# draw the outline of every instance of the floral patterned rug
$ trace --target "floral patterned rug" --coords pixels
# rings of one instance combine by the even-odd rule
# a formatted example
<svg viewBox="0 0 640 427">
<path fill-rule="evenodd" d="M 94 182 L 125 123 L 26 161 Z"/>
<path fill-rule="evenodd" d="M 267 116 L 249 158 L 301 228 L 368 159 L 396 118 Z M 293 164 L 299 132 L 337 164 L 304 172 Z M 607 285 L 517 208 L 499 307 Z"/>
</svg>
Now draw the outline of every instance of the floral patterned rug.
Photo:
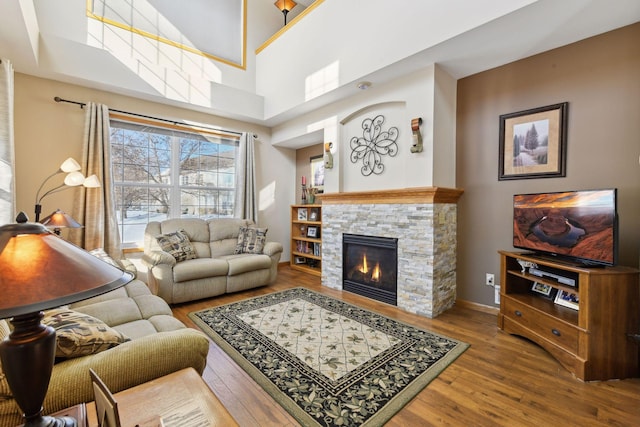
<svg viewBox="0 0 640 427">
<path fill-rule="evenodd" d="M 287 290 L 189 314 L 192 319 L 275 399 L 304 426 L 381 426 L 389 419 L 443 370 L 468 348 L 467 344 L 414 327 L 303 288 Z"/>
</svg>

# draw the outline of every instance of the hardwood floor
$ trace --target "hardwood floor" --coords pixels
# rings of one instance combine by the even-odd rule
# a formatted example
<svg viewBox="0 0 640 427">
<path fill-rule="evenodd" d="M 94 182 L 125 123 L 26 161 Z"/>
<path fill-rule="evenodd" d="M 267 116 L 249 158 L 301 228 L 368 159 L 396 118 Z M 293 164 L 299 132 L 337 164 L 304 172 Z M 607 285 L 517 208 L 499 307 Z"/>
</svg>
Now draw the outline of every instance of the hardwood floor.
<svg viewBox="0 0 640 427">
<path fill-rule="evenodd" d="M 173 306 L 175 316 L 189 326 L 196 327 L 186 315 L 191 312 L 293 287 L 300 286 L 329 295 L 407 323 L 469 343 L 471 347 L 448 367 L 410 402 L 391 419 L 387 426 L 441 426 L 445 425 L 486 426 L 640 426 L 640 379 L 633 379 L 586 383 L 576 379 L 566 371 L 547 353 L 536 345 L 522 338 L 506 334 L 498 330 L 496 315 L 456 306 L 432 320 L 408 313 L 394 307 L 352 294 L 322 287 L 318 277 L 291 270 L 288 266 L 282 266 L 275 285 L 234 294 Z M 203 378 L 241 426 L 298 426 L 297 422 L 221 350 L 212 342 Z"/>
</svg>

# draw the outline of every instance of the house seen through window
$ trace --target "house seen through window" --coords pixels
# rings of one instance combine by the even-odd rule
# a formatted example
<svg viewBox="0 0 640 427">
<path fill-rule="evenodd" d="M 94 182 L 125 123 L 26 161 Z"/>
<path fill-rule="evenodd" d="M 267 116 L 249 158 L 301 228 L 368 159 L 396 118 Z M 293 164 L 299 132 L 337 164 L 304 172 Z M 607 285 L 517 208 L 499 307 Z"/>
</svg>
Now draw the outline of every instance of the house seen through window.
<svg viewBox="0 0 640 427">
<path fill-rule="evenodd" d="M 123 246 L 143 246 L 145 224 L 151 221 L 160 221 L 170 218 L 204 218 L 233 217 L 234 209 L 236 160 L 238 148 L 237 140 L 202 133 L 171 129 L 115 120 L 110 120 L 111 133 L 112 167 L 118 223 Z"/>
</svg>

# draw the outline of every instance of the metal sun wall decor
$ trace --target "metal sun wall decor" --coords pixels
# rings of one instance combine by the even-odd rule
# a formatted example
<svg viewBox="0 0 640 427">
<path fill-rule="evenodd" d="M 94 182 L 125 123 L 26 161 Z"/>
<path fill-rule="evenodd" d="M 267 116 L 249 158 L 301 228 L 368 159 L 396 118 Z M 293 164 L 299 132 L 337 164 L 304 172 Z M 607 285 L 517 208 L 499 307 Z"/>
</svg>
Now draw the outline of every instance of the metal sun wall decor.
<svg viewBox="0 0 640 427">
<path fill-rule="evenodd" d="M 352 163 L 356 163 L 362 159 L 363 165 L 360 172 L 365 176 L 369 176 L 373 173 L 380 175 L 384 170 L 384 166 L 382 163 L 382 156 L 388 155 L 393 158 L 397 153 L 398 147 L 396 141 L 398 134 L 398 128 L 392 127 L 387 131 L 382 131 L 382 125 L 385 120 L 384 116 L 379 115 L 372 119 L 366 119 L 362 121 L 363 137 L 351 137 L 350 144 L 352 151 L 350 158 Z"/>
</svg>

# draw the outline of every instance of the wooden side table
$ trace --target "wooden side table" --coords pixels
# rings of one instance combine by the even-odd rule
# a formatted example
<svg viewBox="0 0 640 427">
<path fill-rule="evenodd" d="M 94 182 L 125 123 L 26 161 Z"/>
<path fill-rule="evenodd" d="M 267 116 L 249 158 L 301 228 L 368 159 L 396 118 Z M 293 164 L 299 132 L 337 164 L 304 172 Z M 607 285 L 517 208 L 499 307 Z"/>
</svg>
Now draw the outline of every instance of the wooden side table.
<svg viewBox="0 0 640 427">
<path fill-rule="evenodd" d="M 122 426 L 157 427 L 162 425 L 187 427 L 193 425 L 202 425 L 226 427 L 239 425 L 237 423 L 200 376 L 193 368 L 187 368 L 160 378 L 117 393 L 114 396 L 117 402 Z M 86 404 L 88 427 L 97 427 L 96 411 L 94 401 Z"/>
</svg>

